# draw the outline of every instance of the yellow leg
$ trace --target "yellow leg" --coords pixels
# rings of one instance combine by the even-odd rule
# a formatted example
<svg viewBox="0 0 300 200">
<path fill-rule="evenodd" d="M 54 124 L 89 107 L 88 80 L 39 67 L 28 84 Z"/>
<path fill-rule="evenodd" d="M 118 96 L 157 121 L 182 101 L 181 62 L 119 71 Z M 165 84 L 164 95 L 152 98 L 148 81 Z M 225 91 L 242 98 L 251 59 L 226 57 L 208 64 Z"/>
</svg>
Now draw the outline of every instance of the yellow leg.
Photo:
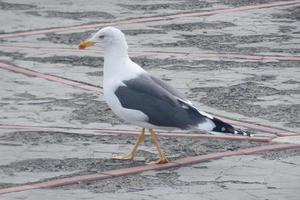
<svg viewBox="0 0 300 200">
<path fill-rule="evenodd" d="M 151 129 L 149 129 L 151 138 L 153 141 L 159 153 L 160 158 L 156 161 L 153 161 L 147 164 L 161 164 L 168 163 L 168 161 L 164 154 L 160 148 L 160 146 L 156 132 Z"/>
<path fill-rule="evenodd" d="M 138 147 L 143 140 L 144 140 L 145 136 L 145 128 L 143 128 L 141 133 L 138 137 L 133 148 L 127 153 L 129 154 L 118 156 L 113 156 L 112 159 L 121 160 L 130 160 L 134 159 L 134 157 Z"/>
</svg>

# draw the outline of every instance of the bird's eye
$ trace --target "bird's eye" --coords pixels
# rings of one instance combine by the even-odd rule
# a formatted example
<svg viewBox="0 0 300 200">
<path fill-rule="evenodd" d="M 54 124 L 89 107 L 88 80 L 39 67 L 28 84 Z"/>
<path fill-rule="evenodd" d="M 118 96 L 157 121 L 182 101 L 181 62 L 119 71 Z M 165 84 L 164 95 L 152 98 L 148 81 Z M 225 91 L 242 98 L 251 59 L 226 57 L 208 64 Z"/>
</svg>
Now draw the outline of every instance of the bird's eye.
<svg viewBox="0 0 300 200">
<path fill-rule="evenodd" d="M 104 35 L 100 35 L 99 38 L 102 39 L 104 38 Z"/>
</svg>

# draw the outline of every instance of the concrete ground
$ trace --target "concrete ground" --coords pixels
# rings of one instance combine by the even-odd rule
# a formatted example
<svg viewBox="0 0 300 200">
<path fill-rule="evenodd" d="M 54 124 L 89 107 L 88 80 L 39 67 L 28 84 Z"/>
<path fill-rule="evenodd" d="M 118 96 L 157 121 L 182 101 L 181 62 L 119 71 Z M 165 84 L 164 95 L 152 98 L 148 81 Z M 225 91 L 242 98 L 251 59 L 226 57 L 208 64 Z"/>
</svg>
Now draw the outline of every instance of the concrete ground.
<svg viewBox="0 0 300 200">
<path fill-rule="evenodd" d="M 67 85 L 61 81 L 51 81 L 43 76 L 33 77 L 0 68 L 0 110 L 0 189 L 35 182 L 40 182 L 59 178 L 142 165 L 147 161 L 155 159 L 158 154 L 149 139 L 142 145 L 135 161 L 114 161 L 109 158 L 114 154 L 120 154 L 128 151 L 133 144 L 135 137 L 129 136 L 95 135 L 91 129 L 128 130 L 138 130 L 138 128 L 119 120 L 107 106 L 101 94 L 103 60 L 101 51 L 96 48 L 83 51 L 77 50 L 77 44 L 101 27 L 111 24 L 123 30 L 127 37 L 132 59 L 152 74 L 164 80 L 182 92 L 198 107 L 212 114 L 300 133 L 300 88 L 299 84 L 300 70 L 300 2 L 293 0 L 291 4 L 279 5 L 277 1 L 228 1 L 224 0 L 208 1 L 187 0 L 183 1 L 92 1 L 54 1 L 32 0 L 27 1 L 13 0 L 0 0 L 0 63 L 15 65 L 23 68 L 92 86 L 99 92 L 85 90 Z M 145 172 L 141 174 L 87 183 L 83 183 L 51 189 L 33 190 L 2 195 L 0 199 L 81 199 L 115 198 L 120 199 L 260 199 L 298 199 L 300 186 L 300 149 L 275 151 L 255 155 L 245 156 L 227 157 L 223 159 L 170 170 Z M 218 140 L 177 137 L 160 137 L 162 147 L 171 160 L 188 156 L 202 155 L 215 152 L 234 151 L 239 149 L 263 145 L 258 142 Z M 41 130 L 40 126 L 61 129 Z M 185 15 L 188 13 L 207 13 L 196 15 Z M 144 21 L 138 24 L 136 18 Z M 26 125 L 32 128 L 19 128 Z M 160 19 L 151 19 L 154 15 Z"/>
<path fill-rule="evenodd" d="M 296 156 L 295 152 L 285 152 L 284 158 L 271 159 L 266 155 L 258 156 L 245 156 L 231 157 L 212 162 L 185 167 L 173 170 L 162 171 L 154 172 L 156 171 L 145 172 L 141 174 L 127 177 L 117 178 L 89 184 L 81 184 L 55 189 L 37 190 L 3 195 L 2 200 L 32 199 L 39 199 L 43 198 L 50 199 L 57 199 L 61 200 L 68 199 L 141 199 L 147 200 L 154 199 L 169 199 L 231 199 L 235 200 L 242 199 L 268 199 L 272 200 L 289 199 L 297 200 L 300 194 L 299 189 L 299 174 L 300 156 Z M 292 156 L 286 156 L 286 154 L 292 154 Z"/>
</svg>

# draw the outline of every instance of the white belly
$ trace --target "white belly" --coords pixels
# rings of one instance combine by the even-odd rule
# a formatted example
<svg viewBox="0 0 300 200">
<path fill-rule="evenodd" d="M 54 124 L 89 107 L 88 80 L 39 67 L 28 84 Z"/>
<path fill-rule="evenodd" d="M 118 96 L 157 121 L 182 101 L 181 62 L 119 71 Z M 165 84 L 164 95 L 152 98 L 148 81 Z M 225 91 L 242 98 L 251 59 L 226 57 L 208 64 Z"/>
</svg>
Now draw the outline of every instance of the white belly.
<svg viewBox="0 0 300 200">
<path fill-rule="evenodd" d="M 104 67 L 104 79 L 103 84 L 104 92 L 104 96 L 107 103 L 114 113 L 122 119 L 128 122 L 141 127 L 146 128 L 153 128 L 153 125 L 147 123 L 149 117 L 142 112 L 138 110 L 128 109 L 123 107 L 115 94 L 115 92 L 119 86 L 125 84 L 120 80 L 128 80 L 136 77 L 142 73 L 146 73 L 144 70 L 134 63 L 129 59 L 119 63 L 113 63 L 105 62 Z"/>
<path fill-rule="evenodd" d="M 114 113 L 118 116 L 124 120 L 136 125 L 147 128 L 149 127 L 146 127 L 148 119 L 147 115 L 146 115 L 142 112 L 137 110 L 129 109 L 123 107 L 115 94 L 115 89 L 116 91 L 118 83 L 112 83 L 108 85 L 104 85 L 107 87 L 104 87 L 104 96 L 107 103 Z"/>
</svg>

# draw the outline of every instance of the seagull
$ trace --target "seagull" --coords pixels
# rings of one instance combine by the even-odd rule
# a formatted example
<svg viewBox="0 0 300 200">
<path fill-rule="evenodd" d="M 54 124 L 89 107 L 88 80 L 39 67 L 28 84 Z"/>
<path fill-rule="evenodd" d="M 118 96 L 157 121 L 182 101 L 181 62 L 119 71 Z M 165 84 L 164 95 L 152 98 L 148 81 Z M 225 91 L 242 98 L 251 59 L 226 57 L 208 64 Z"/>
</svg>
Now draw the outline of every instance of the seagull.
<svg viewBox="0 0 300 200">
<path fill-rule="evenodd" d="M 248 135 L 246 133 L 236 129 L 231 125 L 198 109 L 187 99 L 175 89 L 158 78 L 151 75 L 137 64 L 131 60 L 128 54 L 128 46 L 125 36 L 122 31 L 114 27 L 105 27 L 96 32 L 93 36 L 79 44 L 79 49 L 84 49 L 91 46 L 99 46 L 103 48 L 104 52 L 104 76 L 103 80 L 104 96 L 107 103 L 113 112 L 122 119 L 134 125 L 141 126 L 142 130 L 133 147 L 126 155 L 114 156 L 113 159 L 124 160 L 134 159 L 138 147 L 144 139 L 146 129 L 150 131 L 150 136 L 154 143 L 159 153 L 159 159 L 149 163 L 161 164 L 169 162 L 160 147 L 157 134 L 153 129 L 172 129 L 177 128 L 185 130 L 192 129 L 225 133 Z"/>
</svg>

